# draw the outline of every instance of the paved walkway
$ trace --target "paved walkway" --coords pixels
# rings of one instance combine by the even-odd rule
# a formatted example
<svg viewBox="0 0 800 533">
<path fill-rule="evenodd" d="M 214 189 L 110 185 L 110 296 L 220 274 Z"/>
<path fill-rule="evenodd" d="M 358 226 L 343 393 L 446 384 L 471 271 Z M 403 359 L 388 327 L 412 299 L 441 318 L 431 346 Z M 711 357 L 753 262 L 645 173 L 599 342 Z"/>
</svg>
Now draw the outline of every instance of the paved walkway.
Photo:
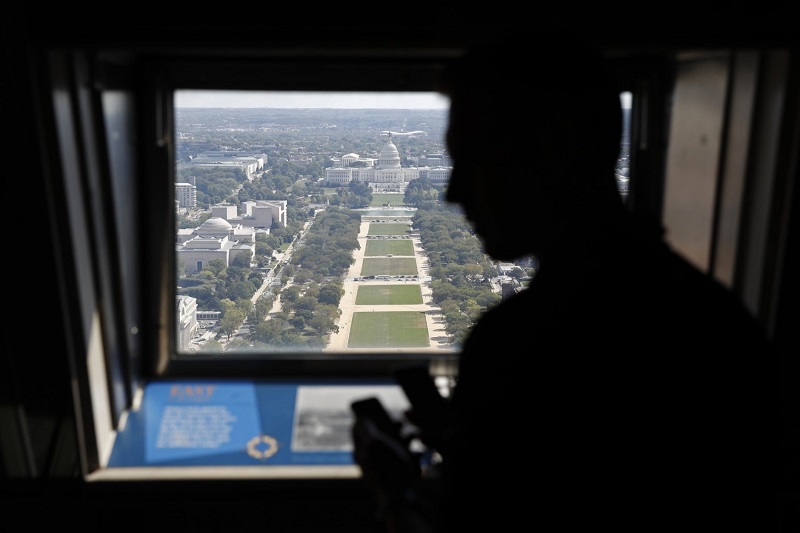
<svg viewBox="0 0 800 533">
<path fill-rule="evenodd" d="M 386 312 L 403 311 L 417 311 L 425 313 L 430 342 L 430 346 L 426 348 L 414 348 L 408 350 L 421 353 L 434 352 L 453 352 L 445 328 L 445 320 L 440 308 L 433 304 L 429 281 L 363 281 L 355 282 L 351 280 L 361 275 L 370 221 L 362 221 L 358 237 L 360 249 L 354 251 L 355 262 L 350 268 L 343 283 L 344 294 L 341 299 L 339 307 L 342 312 L 338 322 L 339 332 L 331 334 L 329 344 L 322 352 L 374 352 L 378 351 L 387 352 L 402 351 L 407 350 L 402 348 L 379 349 L 373 348 L 356 349 L 347 347 L 354 312 L 382 311 Z M 420 285 L 423 303 L 414 305 L 355 305 L 359 285 L 393 285 L 410 283 Z M 420 279 L 429 279 L 429 263 L 418 236 L 412 236 L 418 275 Z M 267 288 L 272 280 L 271 276 L 263 282 L 251 300 L 255 303 Z M 282 308 L 280 295 L 278 295 L 269 314 L 280 312 Z M 283 253 L 278 260 L 284 260 Z"/>
<path fill-rule="evenodd" d="M 328 346 L 323 352 L 352 351 L 374 352 L 379 351 L 402 351 L 406 349 L 396 348 L 378 351 L 374 348 L 358 349 L 347 348 L 353 316 L 354 312 L 387 311 L 420 311 L 425 313 L 431 345 L 427 348 L 415 348 L 410 350 L 416 352 L 451 352 L 452 348 L 445 330 L 445 321 L 440 309 L 433 304 L 429 281 L 349 281 L 361 274 L 370 222 L 361 222 L 358 238 L 360 249 L 354 251 L 355 262 L 350 268 L 343 284 L 344 292 L 339 307 L 342 312 L 338 324 L 340 332 L 332 334 Z M 415 305 L 355 305 L 358 287 L 366 285 L 395 285 L 408 283 L 420 284 L 423 303 Z M 417 235 L 412 237 L 418 274 L 422 278 L 428 278 L 428 261 Z"/>
</svg>

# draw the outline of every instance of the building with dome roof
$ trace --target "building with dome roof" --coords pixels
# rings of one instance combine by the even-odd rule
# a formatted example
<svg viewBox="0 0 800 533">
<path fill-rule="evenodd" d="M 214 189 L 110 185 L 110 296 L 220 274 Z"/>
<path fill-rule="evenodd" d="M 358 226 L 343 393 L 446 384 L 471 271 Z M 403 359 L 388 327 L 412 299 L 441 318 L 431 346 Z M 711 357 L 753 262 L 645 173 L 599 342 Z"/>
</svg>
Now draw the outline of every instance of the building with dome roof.
<svg viewBox="0 0 800 533">
<path fill-rule="evenodd" d="M 401 160 L 398 149 L 392 141 L 392 137 L 390 134 L 388 141 L 381 150 L 378 162 L 378 167 L 382 169 L 401 168 Z"/>
<path fill-rule="evenodd" d="M 229 222 L 222 218 L 213 216 L 204 222 L 196 229 L 196 233 L 201 236 L 215 236 L 221 234 L 227 234 L 235 228 Z"/>
<path fill-rule="evenodd" d="M 358 154 L 350 153 L 339 159 L 333 159 L 334 166 L 326 169 L 325 179 L 328 184 L 341 186 L 346 185 L 353 181 L 368 183 L 374 192 L 404 192 L 407 185 L 411 180 L 421 177 L 426 177 L 436 184 L 446 184 L 449 180 L 452 167 L 402 167 L 400 154 L 390 134 L 387 143 L 383 146 L 377 159 L 371 158 L 361 158 Z"/>
<path fill-rule="evenodd" d="M 228 267 L 234 258 L 240 255 L 246 255 L 251 262 L 255 255 L 255 240 L 256 228 L 239 225 L 234 226 L 223 218 L 219 217 L 211 217 L 195 229 L 178 229 L 176 248 L 176 261 L 183 263 L 186 274 L 196 273 L 203 269 L 211 260 L 219 259 Z"/>
</svg>

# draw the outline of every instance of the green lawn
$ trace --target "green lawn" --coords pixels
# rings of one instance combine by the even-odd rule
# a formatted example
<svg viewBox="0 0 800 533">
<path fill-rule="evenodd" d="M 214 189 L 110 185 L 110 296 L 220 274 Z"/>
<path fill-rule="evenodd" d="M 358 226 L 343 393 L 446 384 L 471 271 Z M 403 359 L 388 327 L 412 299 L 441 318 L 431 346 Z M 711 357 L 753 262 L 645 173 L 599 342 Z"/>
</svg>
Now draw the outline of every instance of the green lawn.
<svg viewBox="0 0 800 533">
<path fill-rule="evenodd" d="M 421 288 L 418 284 L 404 285 L 364 285 L 359 287 L 356 298 L 356 305 L 407 305 L 422 304 Z"/>
<path fill-rule="evenodd" d="M 347 348 L 417 348 L 426 347 L 430 345 L 424 312 L 402 312 L 360 312 L 354 313 Z"/>
<path fill-rule="evenodd" d="M 403 202 L 404 195 L 400 194 L 377 194 L 373 193 L 372 198 L 370 205 L 372 207 L 379 207 L 384 206 L 387 202 L 393 207 L 402 207 L 406 205 Z"/>
<path fill-rule="evenodd" d="M 411 224 L 391 223 L 370 223 L 368 233 L 368 235 L 405 235 L 411 231 Z"/>
<path fill-rule="evenodd" d="M 414 251 L 413 242 L 409 239 L 384 240 L 382 239 L 370 239 L 366 241 L 365 256 L 384 256 L 388 255 L 403 256 L 414 256 Z"/>
<path fill-rule="evenodd" d="M 404 198 L 404 194 L 387 194 L 381 193 L 375 194 L 373 193 L 371 202 L 370 203 L 370 207 L 382 207 L 387 203 L 394 207 L 405 207 Z M 335 197 L 338 193 L 338 187 L 323 187 L 323 192 L 328 196 Z M 340 187 L 346 189 L 348 187 Z"/>
<path fill-rule="evenodd" d="M 364 258 L 360 276 L 390 275 L 418 275 L 417 267 L 415 258 L 411 257 L 392 258 L 380 257 L 378 258 Z"/>
</svg>

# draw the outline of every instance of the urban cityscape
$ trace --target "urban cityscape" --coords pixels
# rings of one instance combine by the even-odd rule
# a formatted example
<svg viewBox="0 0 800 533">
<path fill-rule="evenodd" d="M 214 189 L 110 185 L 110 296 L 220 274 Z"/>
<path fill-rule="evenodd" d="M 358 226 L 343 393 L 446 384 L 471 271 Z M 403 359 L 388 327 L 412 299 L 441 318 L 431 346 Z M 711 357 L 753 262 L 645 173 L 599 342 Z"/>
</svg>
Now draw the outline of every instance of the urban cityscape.
<svg viewBox="0 0 800 533">
<path fill-rule="evenodd" d="M 444 109 L 176 108 L 176 346 L 184 356 L 236 351 L 263 352 L 454 351 L 482 313 L 510 294 L 524 289 L 537 270 L 535 257 L 500 265 L 486 256 L 464 217 L 442 199 L 452 167 L 444 142 L 448 110 Z M 621 194 L 627 191 L 627 164 L 623 148 L 617 169 Z"/>
</svg>

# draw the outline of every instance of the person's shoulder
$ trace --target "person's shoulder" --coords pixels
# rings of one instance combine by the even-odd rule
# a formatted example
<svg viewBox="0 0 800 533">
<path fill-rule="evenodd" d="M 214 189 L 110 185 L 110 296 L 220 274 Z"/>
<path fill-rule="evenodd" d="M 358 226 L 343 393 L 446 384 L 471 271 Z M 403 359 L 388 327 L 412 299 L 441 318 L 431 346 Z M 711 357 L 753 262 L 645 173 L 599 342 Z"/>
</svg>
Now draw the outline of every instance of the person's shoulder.
<svg viewBox="0 0 800 533">
<path fill-rule="evenodd" d="M 712 275 L 702 270 L 691 262 L 681 253 L 669 248 L 669 258 L 665 263 L 666 275 L 670 276 L 673 284 L 679 286 L 682 293 L 687 292 L 696 296 L 696 301 L 710 307 L 717 308 L 720 312 L 738 315 L 747 320 L 752 320 L 752 316 L 736 293 Z"/>
<path fill-rule="evenodd" d="M 519 332 L 528 330 L 535 321 L 535 310 L 538 306 L 531 290 L 526 289 L 504 298 L 498 303 L 484 311 L 476 323 L 471 329 L 468 340 L 471 345 L 479 345 L 490 340 L 492 344 L 502 343 L 506 339 L 516 338 Z"/>
<path fill-rule="evenodd" d="M 710 274 L 702 270 L 683 255 L 666 245 L 665 250 L 658 259 L 658 266 L 653 270 L 655 275 L 648 286 L 652 289 L 653 300 L 663 302 L 665 311 L 680 314 L 685 325 L 694 329 L 699 338 L 715 339 L 715 342 L 727 342 L 731 343 L 748 342 L 759 344 L 766 342 L 766 334 L 753 313 L 737 293 Z"/>
<path fill-rule="evenodd" d="M 692 303 L 700 309 L 715 308 L 723 314 L 729 313 L 750 321 L 752 317 L 737 294 L 723 283 L 697 265 L 668 241 L 663 233 L 663 229 L 646 218 L 630 215 L 625 237 L 619 241 L 619 248 L 614 250 L 618 256 L 613 263 L 618 267 L 622 263 L 630 265 L 631 269 L 619 269 L 631 278 L 627 285 L 621 285 L 621 289 L 628 289 L 639 292 L 646 287 L 654 302 L 680 300 L 689 311 Z"/>
</svg>

